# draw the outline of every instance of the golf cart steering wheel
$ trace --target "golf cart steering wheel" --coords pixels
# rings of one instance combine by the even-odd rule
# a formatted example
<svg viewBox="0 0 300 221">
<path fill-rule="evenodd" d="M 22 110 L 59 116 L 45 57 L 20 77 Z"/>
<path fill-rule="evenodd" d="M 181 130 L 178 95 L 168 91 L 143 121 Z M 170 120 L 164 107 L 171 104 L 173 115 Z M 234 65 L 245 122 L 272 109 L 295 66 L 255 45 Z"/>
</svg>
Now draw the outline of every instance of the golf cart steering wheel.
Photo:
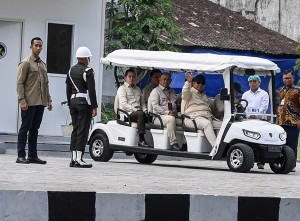
<svg viewBox="0 0 300 221">
<path fill-rule="evenodd" d="M 245 111 L 248 105 L 248 101 L 244 99 L 239 99 L 238 103 L 234 105 L 236 113 L 242 114 L 240 113 L 245 113 Z M 241 102 L 245 102 L 245 106 L 242 105 Z M 244 118 L 247 116 L 241 115 L 240 116 Z"/>
</svg>

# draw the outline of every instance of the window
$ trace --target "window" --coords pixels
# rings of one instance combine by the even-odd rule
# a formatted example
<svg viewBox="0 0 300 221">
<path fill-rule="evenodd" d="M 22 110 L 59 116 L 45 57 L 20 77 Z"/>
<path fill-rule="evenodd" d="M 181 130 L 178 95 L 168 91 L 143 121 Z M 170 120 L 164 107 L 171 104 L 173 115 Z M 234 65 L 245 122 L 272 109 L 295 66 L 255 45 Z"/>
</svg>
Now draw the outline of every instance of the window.
<svg viewBox="0 0 300 221">
<path fill-rule="evenodd" d="M 68 24 L 64 24 L 48 23 L 48 28 L 47 51 L 47 63 L 48 73 L 67 74 L 69 70 L 71 63 L 72 42 L 73 30 L 73 25 Z"/>
</svg>

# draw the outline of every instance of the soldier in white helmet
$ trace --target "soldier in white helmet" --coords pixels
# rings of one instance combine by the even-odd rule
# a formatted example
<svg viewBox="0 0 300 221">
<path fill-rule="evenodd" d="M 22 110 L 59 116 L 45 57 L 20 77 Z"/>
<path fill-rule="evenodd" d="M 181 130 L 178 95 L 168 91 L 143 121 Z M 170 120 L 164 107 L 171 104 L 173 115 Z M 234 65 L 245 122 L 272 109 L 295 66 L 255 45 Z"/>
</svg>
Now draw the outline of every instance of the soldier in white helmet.
<svg viewBox="0 0 300 221">
<path fill-rule="evenodd" d="M 97 103 L 95 87 L 94 72 L 92 68 L 88 67 L 89 62 L 92 55 L 90 50 L 86 47 L 79 47 L 76 52 L 76 56 L 78 63 L 71 68 L 67 76 L 66 81 L 66 91 L 69 109 L 72 120 L 73 130 L 71 136 L 71 142 L 70 146 L 71 154 L 71 158 L 70 167 L 79 167 L 88 168 L 92 167 L 92 164 L 88 164 L 82 159 L 87 141 L 91 119 L 97 115 Z"/>
</svg>

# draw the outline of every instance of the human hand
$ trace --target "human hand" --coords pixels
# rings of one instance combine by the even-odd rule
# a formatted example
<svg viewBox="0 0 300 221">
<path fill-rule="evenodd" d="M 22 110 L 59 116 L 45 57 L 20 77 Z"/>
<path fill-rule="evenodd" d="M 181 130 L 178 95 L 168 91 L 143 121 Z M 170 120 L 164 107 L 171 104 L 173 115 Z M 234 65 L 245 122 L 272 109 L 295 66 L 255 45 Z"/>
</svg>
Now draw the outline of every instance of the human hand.
<svg viewBox="0 0 300 221">
<path fill-rule="evenodd" d="M 48 104 L 47 108 L 50 112 L 52 110 L 53 106 L 52 107 L 52 102 L 48 102 Z"/>
<path fill-rule="evenodd" d="M 20 108 L 24 111 L 28 110 L 28 104 L 26 103 L 22 103 L 24 104 L 20 104 Z"/>
<path fill-rule="evenodd" d="M 97 115 L 97 108 L 93 108 L 92 113 L 92 117 L 98 116 Z"/>
<path fill-rule="evenodd" d="M 190 84 L 192 82 L 193 78 L 193 77 L 191 73 L 186 72 L 185 75 L 186 79 Z"/>
<path fill-rule="evenodd" d="M 258 118 L 254 115 L 250 115 L 249 119 L 256 119 Z"/>
<path fill-rule="evenodd" d="M 175 117 L 175 116 L 174 112 L 169 112 L 168 115 Z"/>
</svg>

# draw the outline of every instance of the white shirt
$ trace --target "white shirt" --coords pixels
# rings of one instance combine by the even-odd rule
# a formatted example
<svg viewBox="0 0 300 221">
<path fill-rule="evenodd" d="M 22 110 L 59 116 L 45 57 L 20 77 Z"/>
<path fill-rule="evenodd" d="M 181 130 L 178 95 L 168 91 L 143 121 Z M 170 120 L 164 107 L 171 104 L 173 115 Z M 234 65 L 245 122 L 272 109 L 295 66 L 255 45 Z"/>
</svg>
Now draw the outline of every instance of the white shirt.
<svg viewBox="0 0 300 221">
<path fill-rule="evenodd" d="M 266 113 L 269 103 L 269 97 L 267 92 L 259 88 L 258 89 L 255 93 L 250 90 L 246 91 L 242 96 L 242 99 L 244 99 L 248 101 L 248 105 L 246 109 L 246 114 L 253 115 L 255 115 L 255 113 L 260 113 L 258 114 Z M 243 106 L 245 106 L 244 104 Z"/>
</svg>

